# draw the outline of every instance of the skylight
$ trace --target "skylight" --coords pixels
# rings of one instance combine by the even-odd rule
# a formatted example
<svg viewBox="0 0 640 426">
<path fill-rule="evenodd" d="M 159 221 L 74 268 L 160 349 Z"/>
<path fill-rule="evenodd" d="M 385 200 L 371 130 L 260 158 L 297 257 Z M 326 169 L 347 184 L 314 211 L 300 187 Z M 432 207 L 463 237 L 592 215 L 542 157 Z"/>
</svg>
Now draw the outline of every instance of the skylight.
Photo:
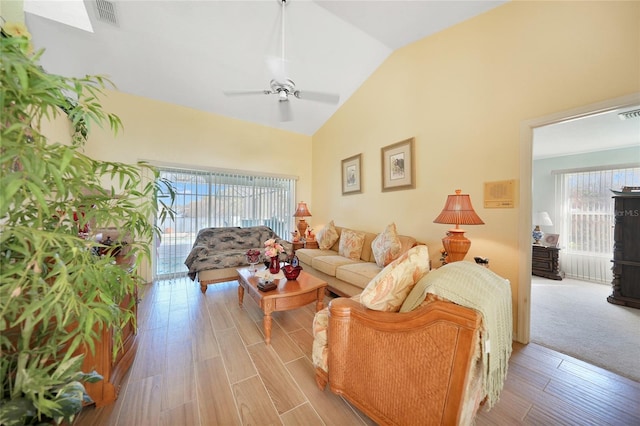
<svg viewBox="0 0 640 426">
<path fill-rule="evenodd" d="M 80 29 L 93 33 L 92 25 L 83 0 L 67 0 L 63 1 L 55 0 L 24 0 L 24 11 L 36 15 L 55 21 Z"/>
</svg>

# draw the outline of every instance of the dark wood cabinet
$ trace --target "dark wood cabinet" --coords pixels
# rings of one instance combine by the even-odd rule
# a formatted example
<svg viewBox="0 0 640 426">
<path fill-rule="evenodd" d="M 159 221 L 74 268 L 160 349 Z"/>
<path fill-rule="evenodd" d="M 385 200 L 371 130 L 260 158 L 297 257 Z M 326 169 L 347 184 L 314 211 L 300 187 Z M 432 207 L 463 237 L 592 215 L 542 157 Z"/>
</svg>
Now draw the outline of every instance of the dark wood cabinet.
<svg viewBox="0 0 640 426">
<path fill-rule="evenodd" d="M 555 280 L 562 280 L 559 269 L 559 248 L 553 247 L 548 247 L 534 244 L 532 247 L 532 274 Z"/>
<path fill-rule="evenodd" d="M 640 308 L 640 196 L 635 195 L 631 196 L 613 196 L 615 209 L 615 225 L 614 232 L 612 293 L 607 299 L 611 303 L 637 308 Z"/>
</svg>

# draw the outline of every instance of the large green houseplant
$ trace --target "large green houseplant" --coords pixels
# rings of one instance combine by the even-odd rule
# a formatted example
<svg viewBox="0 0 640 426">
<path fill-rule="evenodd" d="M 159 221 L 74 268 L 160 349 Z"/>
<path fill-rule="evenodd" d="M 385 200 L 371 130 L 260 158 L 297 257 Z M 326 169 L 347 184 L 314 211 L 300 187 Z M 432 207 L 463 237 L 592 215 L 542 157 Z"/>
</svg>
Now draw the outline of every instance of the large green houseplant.
<svg viewBox="0 0 640 426">
<path fill-rule="evenodd" d="M 92 124 L 108 123 L 115 134 L 122 125 L 118 117 L 103 111 L 98 99 L 108 80 L 101 77 L 69 78 L 47 73 L 37 63 L 42 52 L 31 54 L 29 35 L 23 28 L 6 25 L 0 38 L 0 247 L 0 418 L 1 425 L 71 422 L 88 398 L 83 385 L 84 380 L 101 380 L 95 372 L 81 371 L 83 353 L 94 348 L 94 342 L 101 327 L 112 327 L 117 332 L 129 321 L 134 320 L 131 308 L 120 308 L 119 303 L 143 281 L 135 271 L 149 255 L 153 233 L 158 231 L 153 222 L 160 207 L 164 215 L 171 213 L 165 204 L 157 202 L 156 193 L 162 184 L 154 168 L 144 164 L 131 165 L 93 160 L 81 152 Z M 90 230 L 91 224 L 103 227 L 118 227 L 122 235 L 128 235 L 128 250 L 133 263 L 133 273 L 113 264 L 111 256 L 99 256 L 107 247 L 95 241 Z M 65 118 L 66 113 L 76 134 L 67 141 L 51 141 L 42 132 L 42 123 Z"/>
</svg>

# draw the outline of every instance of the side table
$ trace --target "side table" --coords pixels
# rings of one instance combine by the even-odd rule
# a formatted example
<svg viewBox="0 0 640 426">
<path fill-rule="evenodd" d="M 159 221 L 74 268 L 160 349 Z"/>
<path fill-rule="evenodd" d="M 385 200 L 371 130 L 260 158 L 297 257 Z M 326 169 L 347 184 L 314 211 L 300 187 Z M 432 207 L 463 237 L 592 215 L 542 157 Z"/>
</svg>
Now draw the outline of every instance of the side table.
<svg viewBox="0 0 640 426">
<path fill-rule="evenodd" d="M 300 241 L 296 241 L 298 242 L 291 242 L 293 252 L 295 255 L 296 250 L 303 248 L 304 248 L 304 243 Z"/>
<path fill-rule="evenodd" d="M 532 274 L 556 280 L 562 280 L 559 269 L 559 248 L 553 247 L 548 247 L 534 244 L 532 247 Z"/>
<path fill-rule="evenodd" d="M 305 248 L 312 249 L 318 249 L 319 247 L 317 240 L 312 240 L 314 241 L 306 241 L 305 244 Z"/>
</svg>

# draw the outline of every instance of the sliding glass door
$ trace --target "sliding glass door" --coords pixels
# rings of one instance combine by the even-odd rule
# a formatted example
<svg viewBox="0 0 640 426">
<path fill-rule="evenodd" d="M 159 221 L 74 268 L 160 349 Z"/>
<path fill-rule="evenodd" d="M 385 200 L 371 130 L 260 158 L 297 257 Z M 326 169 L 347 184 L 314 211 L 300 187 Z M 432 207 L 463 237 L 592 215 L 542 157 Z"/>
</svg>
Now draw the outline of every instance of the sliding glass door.
<svg viewBox="0 0 640 426">
<path fill-rule="evenodd" d="M 191 249 L 198 231 L 207 227 L 244 227 L 262 225 L 270 226 L 281 238 L 287 239 L 294 227 L 295 195 L 296 178 L 292 177 L 261 175 L 254 175 L 243 172 L 215 171 L 204 171 L 159 167 L 161 176 L 171 182 L 176 193 L 175 209 L 176 217 L 162 222 L 158 218 L 158 225 L 162 231 L 161 237 L 156 240 L 156 256 L 155 279 L 161 279 L 186 276 L 187 270 L 184 262 Z"/>
</svg>

